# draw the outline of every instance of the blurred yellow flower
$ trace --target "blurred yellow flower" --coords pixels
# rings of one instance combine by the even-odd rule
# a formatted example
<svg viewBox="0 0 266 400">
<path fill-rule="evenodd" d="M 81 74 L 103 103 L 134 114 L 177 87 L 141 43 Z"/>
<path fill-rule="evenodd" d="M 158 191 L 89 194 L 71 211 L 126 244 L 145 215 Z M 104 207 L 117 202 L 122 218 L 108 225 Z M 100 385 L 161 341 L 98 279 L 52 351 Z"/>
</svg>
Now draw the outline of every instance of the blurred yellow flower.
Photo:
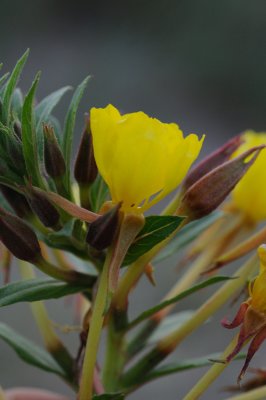
<svg viewBox="0 0 266 400">
<path fill-rule="evenodd" d="M 223 326 L 228 329 L 232 329 L 241 326 L 236 346 L 226 359 L 227 362 L 231 361 L 239 352 L 244 345 L 249 341 L 251 341 L 249 346 L 244 365 L 237 380 L 240 381 L 244 375 L 248 367 L 251 360 L 266 338 L 266 246 L 265 244 L 258 247 L 258 252 L 260 260 L 260 271 L 254 281 L 250 284 L 249 293 L 250 297 L 246 301 L 242 303 L 234 319 L 231 323 L 225 318 L 222 322 Z"/>
<path fill-rule="evenodd" d="M 178 186 L 186 175 L 188 170 L 199 154 L 204 138 L 199 139 L 196 134 L 191 134 L 184 138 L 182 132 L 177 125 L 173 123 L 169 124 L 163 123 L 156 119 L 148 117 L 145 113 L 139 112 L 121 115 L 115 107 L 109 105 L 105 108 L 92 108 L 90 114 L 95 158 L 99 171 L 108 185 L 114 203 L 122 202 L 122 209 L 126 212 L 143 212 L 159 201 Z"/>
<path fill-rule="evenodd" d="M 266 149 L 262 149 L 262 150 L 253 164 L 232 192 L 233 203 L 237 208 L 239 210 L 246 214 L 250 219 L 256 222 L 266 219 Z M 257 133 L 253 131 L 246 131 L 243 135 L 244 142 L 233 155 L 233 157 L 238 156 L 250 148 L 265 144 L 266 146 L 266 133 Z"/>
</svg>

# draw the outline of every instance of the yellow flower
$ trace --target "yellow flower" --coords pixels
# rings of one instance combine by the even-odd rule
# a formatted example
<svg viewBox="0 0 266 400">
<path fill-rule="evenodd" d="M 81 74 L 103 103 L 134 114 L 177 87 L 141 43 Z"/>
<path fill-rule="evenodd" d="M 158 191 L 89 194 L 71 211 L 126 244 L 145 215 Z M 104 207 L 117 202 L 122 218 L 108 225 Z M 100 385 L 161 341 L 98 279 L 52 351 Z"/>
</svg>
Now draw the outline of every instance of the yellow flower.
<svg viewBox="0 0 266 400">
<path fill-rule="evenodd" d="M 263 149 L 253 164 L 232 192 L 233 201 L 236 207 L 254 221 L 257 222 L 266 219 L 266 150 Z M 244 142 L 232 156 L 238 156 L 250 148 L 264 144 L 266 144 L 266 133 L 256 133 L 252 131 L 248 131 L 243 134 Z"/>
<path fill-rule="evenodd" d="M 194 133 L 184 138 L 182 132 L 175 123 L 165 124 L 156 119 L 148 117 L 145 113 L 139 112 L 121 115 L 115 107 L 109 105 L 105 108 L 92 108 L 90 114 L 95 158 L 100 173 L 108 185 L 114 203 L 122 202 L 122 209 L 126 211 L 143 212 L 164 197 L 178 186 L 185 176 L 188 170 L 199 154 L 204 137 L 200 141 Z"/>
<path fill-rule="evenodd" d="M 260 260 L 260 271 L 253 283 L 250 285 L 249 292 L 250 296 L 247 301 L 242 303 L 234 319 L 231 323 L 225 318 L 222 322 L 223 326 L 228 329 L 232 329 L 240 326 L 240 329 L 236 346 L 228 356 L 226 359 L 227 362 L 231 361 L 239 352 L 244 345 L 249 341 L 251 341 L 248 350 L 245 362 L 238 378 L 238 382 L 242 379 L 247 369 L 252 358 L 266 338 L 266 246 L 265 244 L 258 247 L 258 252 Z"/>
</svg>

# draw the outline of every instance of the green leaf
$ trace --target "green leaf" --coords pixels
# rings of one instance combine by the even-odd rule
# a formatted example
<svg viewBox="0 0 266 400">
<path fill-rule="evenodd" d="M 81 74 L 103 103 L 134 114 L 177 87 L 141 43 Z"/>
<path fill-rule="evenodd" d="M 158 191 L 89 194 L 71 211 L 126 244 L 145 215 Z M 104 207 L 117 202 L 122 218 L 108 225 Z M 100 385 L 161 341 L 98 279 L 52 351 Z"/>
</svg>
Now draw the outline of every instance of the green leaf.
<svg viewBox="0 0 266 400">
<path fill-rule="evenodd" d="M 36 129 L 38 130 L 41 126 L 43 122 L 46 122 L 51 113 L 56 106 L 67 91 L 71 90 L 71 86 L 66 86 L 52 93 L 46 97 L 37 105 L 35 109 L 36 115 Z"/>
<path fill-rule="evenodd" d="M 16 88 L 13 95 L 12 100 L 12 113 L 20 120 L 21 120 L 21 116 L 23 104 L 23 95 L 20 89 L 18 88 Z"/>
<path fill-rule="evenodd" d="M 165 239 L 176 230 L 186 217 L 176 216 L 148 216 L 145 221 L 145 225 L 132 244 L 129 249 L 126 256 L 123 264 L 128 265 L 132 263 L 159 243 Z"/>
<path fill-rule="evenodd" d="M 53 110 L 59 102 L 65 93 L 71 89 L 69 85 L 54 92 L 43 99 L 37 106 L 35 110 L 36 120 L 36 130 L 39 143 L 39 148 L 38 146 L 39 153 L 39 157 L 42 162 L 44 153 L 44 139 L 43 134 L 42 123 L 50 121 L 50 115 Z"/>
<path fill-rule="evenodd" d="M 111 394 L 106 393 L 108 394 L 97 395 L 93 396 L 93 400 L 124 400 L 125 398 L 124 394 L 120 393 L 109 393 Z"/>
<path fill-rule="evenodd" d="M 174 238 L 170 242 L 158 255 L 153 261 L 154 264 L 157 264 L 170 257 L 186 246 L 190 243 L 196 238 L 206 229 L 211 225 L 217 220 L 222 217 L 223 213 L 220 211 L 215 211 L 209 215 L 199 220 L 190 223 L 183 228 L 182 231 L 178 232 Z"/>
<path fill-rule="evenodd" d="M 29 50 L 27 50 L 17 63 L 5 87 L 2 100 L 2 122 L 7 125 L 9 125 L 10 113 L 11 104 L 13 93 L 15 89 L 17 84 L 23 68 L 25 64 L 29 54 Z"/>
<path fill-rule="evenodd" d="M 79 292 L 84 291 L 84 287 L 67 284 L 53 279 L 47 278 L 35 278 L 37 279 L 32 279 L 20 281 L 8 284 L 0 288 L 0 306 L 5 306 L 13 304 L 20 302 L 32 302 L 41 300 L 45 300 L 59 298 Z"/>
<path fill-rule="evenodd" d="M 150 317 L 159 311 L 167 307 L 172 304 L 174 304 L 181 300 L 202 289 L 217 283 L 219 283 L 228 280 L 233 279 L 235 278 L 223 276 L 217 276 L 209 279 L 205 281 L 195 285 L 179 294 L 176 296 L 157 305 L 156 306 L 149 309 L 140 314 L 137 318 L 130 323 L 128 327 L 130 328 Z"/>
<path fill-rule="evenodd" d="M 95 181 L 92 185 L 90 189 L 90 199 L 91 211 L 96 212 L 98 212 L 105 201 L 107 200 L 109 192 L 108 187 L 107 185 L 103 179 L 100 175 L 98 175 Z"/>
<path fill-rule="evenodd" d="M 58 364 L 57 364 L 49 353 L 24 337 L 17 333 L 11 328 L 4 323 L 0 323 L 0 336 L 6 343 L 12 347 L 20 358 L 27 363 L 34 366 L 46 371 L 54 373 L 63 377 L 66 376 L 64 372 Z"/>
<path fill-rule="evenodd" d="M 33 105 L 36 89 L 39 82 L 40 77 L 40 73 L 38 73 L 34 81 L 30 90 L 26 96 L 23 106 L 22 113 L 22 144 L 24 157 L 28 174 L 31 179 L 33 185 L 40 187 L 44 187 L 44 186 L 40 172 L 41 166 L 40 168 L 38 153 L 38 146 L 36 133 L 35 126 L 35 121 L 33 109 Z"/>
<path fill-rule="evenodd" d="M 143 383 L 172 374 L 184 371 L 201 367 L 209 366 L 213 365 L 213 362 L 209 360 L 216 360 L 221 358 L 222 353 L 214 353 L 205 356 L 186 360 L 184 361 L 168 364 L 154 370 L 147 374 L 144 378 L 142 382 Z M 238 360 L 246 358 L 246 353 L 239 353 L 233 360 Z"/>
<path fill-rule="evenodd" d="M 73 96 L 66 116 L 65 123 L 63 141 L 62 145 L 64 158 L 66 163 L 66 178 L 65 182 L 67 191 L 70 192 L 70 170 L 71 154 L 75 123 L 77 110 L 85 89 L 91 76 L 87 76 L 83 81 L 76 89 Z"/>
<path fill-rule="evenodd" d="M 4 84 L 9 75 L 9 73 L 7 73 L 3 75 L 0 79 L 0 87 Z M 0 93 L 1 95 L 1 91 Z"/>
<path fill-rule="evenodd" d="M 195 311 L 193 310 L 185 310 L 187 311 L 182 311 L 175 314 L 169 316 L 165 318 L 155 331 L 152 333 L 147 342 L 148 345 L 152 345 L 157 343 L 164 338 L 175 331 L 176 330 L 193 316 Z"/>
</svg>

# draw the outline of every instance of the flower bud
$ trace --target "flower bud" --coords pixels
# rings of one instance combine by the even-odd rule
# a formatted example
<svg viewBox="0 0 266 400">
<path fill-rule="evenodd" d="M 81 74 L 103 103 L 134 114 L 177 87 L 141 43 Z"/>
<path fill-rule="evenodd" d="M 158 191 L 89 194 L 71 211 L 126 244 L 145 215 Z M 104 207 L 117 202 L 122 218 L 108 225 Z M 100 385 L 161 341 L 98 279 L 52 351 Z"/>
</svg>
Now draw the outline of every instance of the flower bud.
<svg viewBox="0 0 266 400">
<path fill-rule="evenodd" d="M 37 237 L 33 230 L 21 219 L 5 211 L 4 209 L 0 208 L 0 239 L 3 243 L 13 255 L 19 259 L 30 262 L 34 263 L 41 255 L 41 251 Z"/>
<path fill-rule="evenodd" d="M 183 197 L 178 212 L 179 215 L 186 215 L 192 219 L 197 219 L 207 215 L 217 208 L 224 200 L 254 162 L 260 151 L 266 146 L 259 146 L 251 149 L 242 154 L 238 157 L 226 162 L 212 170 L 194 183 L 193 185 L 188 188 Z"/>
<path fill-rule="evenodd" d="M 11 188 L 7 186 L 0 184 L 0 189 L 3 195 L 15 212 L 20 218 L 26 217 L 28 215 L 32 214 L 31 210 L 27 201 L 24 195 L 23 195 Z"/>
<path fill-rule="evenodd" d="M 119 222 L 119 209 L 121 206 L 121 204 L 117 204 L 117 205 L 101 216 L 89 225 L 89 227 L 86 239 L 87 243 L 96 249 L 100 251 L 106 248 L 111 244 L 116 233 Z"/>
<path fill-rule="evenodd" d="M 89 119 L 90 118 L 86 117 L 86 125 L 84 130 L 82 136 L 77 156 L 75 163 L 74 171 L 74 175 L 77 182 L 82 185 L 87 185 L 93 183 L 97 176 L 98 172 L 94 156 L 92 137 L 90 129 Z"/>
<path fill-rule="evenodd" d="M 222 146 L 205 158 L 189 172 L 184 181 L 182 185 L 182 190 L 185 191 L 197 181 L 212 170 L 222 164 L 229 160 L 232 155 L 238 148 L 242 144 L 243 140 L 242 136 L 240 135 L 230 140 Z"/>
<path fill-rule="evenodd" d="M 19 121 L 15 121 L 13 125 L 13 128 L 15 133 L 20 140 L 22 140 L 22 129 L 21 125 Z"/>
<path fill-rule="evenodd" d="M 60 229 L 60 222 L 59 224 L 60 217 L 59 213 L 55 207 L 48 199 L 45 192 L 41 191 L 34 187 L 28 186 L 25 190 L 27 195 L 28 201 L 32 209 L 38 217 L 44 226 L 56 229 Z"/>
<path fill-rule="evenodd" d="M 58 178 L 62 177 L 65 173 L 66 169 L 64 158 L 56 137 L 56 136 L 52 127 L 45 124 L 43 125 L 44 139 L 44 156 L 45 168 L 49 176 L 53 178 Z"/>
</svg>

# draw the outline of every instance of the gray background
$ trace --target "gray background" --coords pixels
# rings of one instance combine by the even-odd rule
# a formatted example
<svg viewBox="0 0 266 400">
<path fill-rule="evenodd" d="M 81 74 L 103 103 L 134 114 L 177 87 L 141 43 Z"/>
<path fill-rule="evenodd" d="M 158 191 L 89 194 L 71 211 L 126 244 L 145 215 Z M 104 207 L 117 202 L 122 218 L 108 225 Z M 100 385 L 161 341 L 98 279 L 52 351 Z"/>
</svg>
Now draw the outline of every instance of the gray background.
<svg viewBox="0 0 266 400">
<path fill-rule="evenodd" d="M 38 92 L 39 99 L 60 87 L 69 84 L 75 86 L 89 73 L 93 76 L 80 110 L 77 139 L 82 127 L 83 113 L 93 106 L 104 106 L 110 102 L 126 112 L 142 110 L 167 122 L 176 121 L 186 133 L 193 132 L 207 135 L 203 153 L 207 153 L 233 135 L 249 128 L 264 130 L 266 125 L 265 103 L 266 91 L 266 51 L 265 28 L 266 4 L 264 0 L 229 0 L 219 1 L 207 0 L 97 1 L 59 1 L 45 0 L 14 1 L 0 0 L 0 58 L 4 63 L 4 71 L 10 70 L 15 62 L 27 47 L 31 47 L 31 54 L 20 85 L 24 91 L 28 90 L 35 73 L 41 69 L 43 73 Z M 0 366 L 0 382 L 5 387 L 24 385 L 45 387 L 69 394 L 67 387 L 54 376 L 36 370 L 22 363 L 6 345 L 0 342 L 1 361 Z M 223 350 L 233 334 L 221 328 L 219 320 L 230 311 L 226 308 L 208 324 L 202 327 L 184 342 L 172 358 L 176 360 L 184 356 L 194 357 L 215 351 Z M 162 379 L 142 389 L 131 396 L 132 400 L 159 399 L 179 400 L 203 373 L 203 369 Z M 144 279 L 132 299 L 132 307 L 135 314 L 158 301 L 171 285 L 176 274 L 174 260 L 155 271 L 158 285 L 155 290 Z M 27 307 L 20 305 L 1 310 L 1 319 L 37 342 L 41 343 Z M 215 383 L 202 398 L 207 400 L 222 399 L 228 397 L 220 390 L 226 385 L 234 384 L 240 365 L 237 361 L 223 375 L 222 379 Z M 51 317 L 62 323 L 73 323 L 73 309 L 62 302 L 55 303 L 49 302 Z M 208 296 L 209 290 L 181 304 L 178 309 L 194 308 Z M 78 344 L 77 334 L 69 334 L 65 339 L 74 350 Z M 57 115 L 62 119 L 69 100 L 68 96 L 57 109 Z M 253 365 L 263 365 L 265 346 L 255 358 Z M 13 278 L 17 274 L 14 267 Z"/>
</svg>

